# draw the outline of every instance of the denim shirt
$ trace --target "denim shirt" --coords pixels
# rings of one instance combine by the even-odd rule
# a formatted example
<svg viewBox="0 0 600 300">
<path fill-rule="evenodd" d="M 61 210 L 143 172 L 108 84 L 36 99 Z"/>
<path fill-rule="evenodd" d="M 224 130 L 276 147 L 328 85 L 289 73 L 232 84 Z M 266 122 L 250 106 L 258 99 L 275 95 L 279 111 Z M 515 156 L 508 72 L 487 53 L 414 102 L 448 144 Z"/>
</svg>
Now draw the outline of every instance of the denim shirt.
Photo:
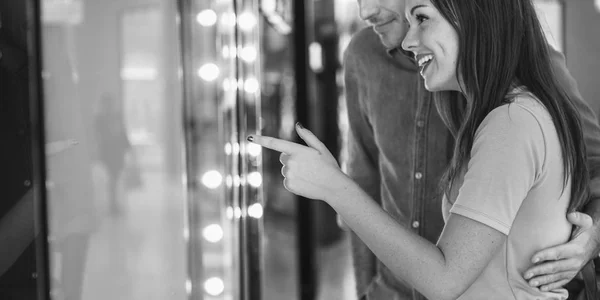
<svg viewBox="0 0 600 300">
<path fill-rule="evenodd" d="M 439 180 L 447 165 L 452 149 L 452 137 L 437 114 L 431 95 L 424 87 L 423 81 L 414 62 L 398 51 L 388 52 L 371 29 L 365 29 L 356 34 L 347 49 L 344 56 L 346 96 L 349 124 L 346 169 L 347 174 L 352 178 L 396 220 L 435 244 L 444 225 L 441 212 L 441 191 L 439 187 Z M 424 299 L 406 283 L 395 278 L 391 271 L 375 258 L 361 241 L 353 237 L 354 264 L 359 298 L 367 295 L 369 299 Z"/>
<path fill-rule="evenodd" d="M 347 150 L 346 172 L 354 180 L 395 219 L 431 242 L 436 243 L 444 224 L 441 213 L 442 199 L 439 182 L 452 154 L 453 139 L 438 115 L 430 93 L 425 89 L 417 68 L 413 61 L 398 51 L 387 51 L 371 28 L 366 28 L 355 34 L 344 54 L 344 70 L 349 127 Z M 376 300 L 426 299 L 406 283 L 395 277 L 390 270 L 381 263 L 353 233 L 352 241 L 355 275 L 359 299 Z M 570 97 L 579 113 L 586 145 L 588 165 L 591 176 L 590 189 L 593 202 L 600 198 L 600 131 L 595 114 L 583 100 L 575 82 L 566 67 L 564 56 L 551 48 L 550 54 L 557 79 Z"/>
</svg>

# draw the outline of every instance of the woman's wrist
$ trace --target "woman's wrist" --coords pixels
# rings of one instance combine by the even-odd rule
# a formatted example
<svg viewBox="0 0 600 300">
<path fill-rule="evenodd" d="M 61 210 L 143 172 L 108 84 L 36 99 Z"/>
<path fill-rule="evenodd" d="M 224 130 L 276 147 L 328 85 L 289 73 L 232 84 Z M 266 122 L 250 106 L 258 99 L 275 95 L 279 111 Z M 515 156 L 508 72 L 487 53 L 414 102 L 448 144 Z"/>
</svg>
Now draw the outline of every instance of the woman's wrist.
<svg viewBox="0 0 600 300">
<path fill-rule="evenodd" d="M 358 195 L 360 192 L 358 185 L 350 178 L 346 175 L 344 173 L 340 172 L 338 177 L 332 179 L 330 187 L 330 191 L 327 195 L 323 200 L 334 208 L 343 201 L 347 201 L 353 195 Z"/>
</svg>

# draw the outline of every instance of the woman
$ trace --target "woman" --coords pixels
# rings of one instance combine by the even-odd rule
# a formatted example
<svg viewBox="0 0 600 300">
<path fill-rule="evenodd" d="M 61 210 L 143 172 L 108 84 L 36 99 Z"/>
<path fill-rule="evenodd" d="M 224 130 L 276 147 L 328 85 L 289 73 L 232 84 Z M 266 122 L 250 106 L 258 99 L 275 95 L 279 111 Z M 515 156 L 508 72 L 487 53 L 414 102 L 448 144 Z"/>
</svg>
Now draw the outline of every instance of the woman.
<svg viewBox="0 0 600 300">
<path fill-rule="evenodd" d="M 445 198 L 443 207 L 446 224 L 437 245 L 432 244 L 393 220 L 353 182 L 340 171 L 334 158 L 314 135 L 300 126 L 296 129 L 309 147 L 266 137 L 250 136 L 249 140 L 281 152 L 286 189 L 305 197 L 323 200 L 332 206 L 353 230 L 394 273 L 430 299 L 567 299 L 567 290 L 542 291 L 530 286 L 521 275 L 530 265 L 529 258 L 538 250 L 566 242 L 572 229 L 566 218 L 567 212 L 580 209 L 586 203 L 588 178 L 582 134 L 576 111 L 564 91 L 560 90 L 552 72 L 546 41 L 530 0 L 477 1 L 451 0 L 406 0 L 406 10 L 409 29 L 402 48 L 414 54 L 428 90 L 437 92 L 438 110 L 457 140 L 450 167 L 444 177 Z"/>
</svg>

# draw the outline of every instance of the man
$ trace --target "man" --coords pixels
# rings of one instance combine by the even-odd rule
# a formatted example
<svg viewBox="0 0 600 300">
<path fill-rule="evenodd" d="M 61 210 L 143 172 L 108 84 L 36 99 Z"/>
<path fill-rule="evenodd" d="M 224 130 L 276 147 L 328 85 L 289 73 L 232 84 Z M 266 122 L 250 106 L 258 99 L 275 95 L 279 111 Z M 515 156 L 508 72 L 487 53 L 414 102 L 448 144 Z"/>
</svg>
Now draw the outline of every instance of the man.
<svg viewBox="0 0 600 300">
<path fill-rule="evenodd" d="M 359 0 L 360 17 L 372 27 L 362 30 L 354 36 L 345 53 L 344 62 L 349 128 L 347 173 L 368 193 L 381 204 L 386 211 L 400 223 L 412 228 L 426 239 L 436 242 L 443 227 L 441 212 L 441 194 L 438 184 L 452 153 L 453 139 L 436 112 L 430 93 L 426 91 L 415 64 L 409 57 L 401 52 L 400 47 L 406 31 L 404 20 L 404 1 L 394 0 Z M 596 257 L 600 248 L 600 222 L 591 222 L 590 216 L 580 213 L 568 215 L 569 221 L 578 227 L 579 231 L 569 243 L 539 252 L 532 259 L 540 258 L 539 263 L 523 274 L 530 283 L 543 289 L 551 290 L 568 283 L 590 259 Z M 352 240 L 355 272 L 359 299 L 373 300 L 424 299 L 406 283 L 399 280 L 381 263 L 354 234 Z M 600 144 L 600 131 L 593 113 L 583 101 L 564 63 L 564 57 L 555 52 L 553 56 L 559 76 L 573 98 L 581 114 L 592 177 L 592 199 L 585 212 L 592 216 L 593 220 L 600 220 Z"/>
</svg>

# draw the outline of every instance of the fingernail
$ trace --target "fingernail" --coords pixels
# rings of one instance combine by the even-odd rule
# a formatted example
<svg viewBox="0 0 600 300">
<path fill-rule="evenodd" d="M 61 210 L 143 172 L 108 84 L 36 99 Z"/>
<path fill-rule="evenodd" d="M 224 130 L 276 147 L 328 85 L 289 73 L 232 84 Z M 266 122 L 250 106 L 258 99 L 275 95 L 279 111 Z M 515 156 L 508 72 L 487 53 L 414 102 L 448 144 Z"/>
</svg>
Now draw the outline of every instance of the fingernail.
<svg viewBox="0 0 600 300">
<path fill-rule="evenodd" d="M 247 139 L 248 141 L 253 142 L 254 138 L 253 136 L 248 136 Z"/>
<path fill-rule="evenodd" d="M 525 279 L 529 279 L 533 277 L 533 274 L 532 273 L 528 273 L 525 275 Z"/>
<path fill-rule="evenodd" d="M 540 260 L 540 258 L 537 258 L 537 257 L 533 259 L 533 263 L 538 263 Z"/>
<path fill-rule="evenodd" d="M 297 122 L 296 125 L 297 126 L 301 129 L 304 129 L 304 126 L 299 122 Z"/>
</svg>

